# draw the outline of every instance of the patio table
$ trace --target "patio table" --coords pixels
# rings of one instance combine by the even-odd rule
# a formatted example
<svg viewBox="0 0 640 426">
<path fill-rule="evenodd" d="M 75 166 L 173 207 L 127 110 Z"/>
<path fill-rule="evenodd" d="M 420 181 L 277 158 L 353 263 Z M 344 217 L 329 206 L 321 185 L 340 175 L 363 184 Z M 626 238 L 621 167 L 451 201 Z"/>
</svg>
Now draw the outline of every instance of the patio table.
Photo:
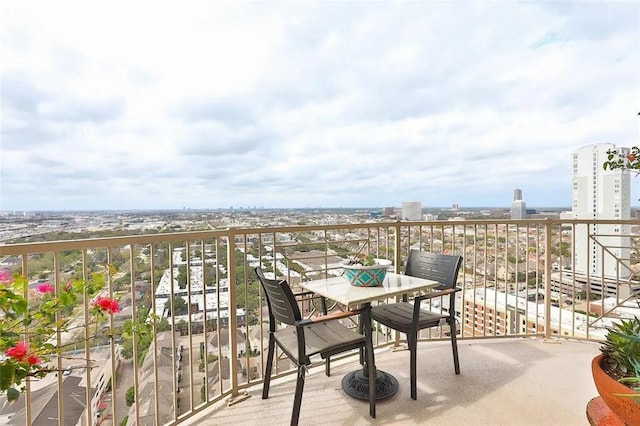
<svg viewBox="0 0 640 426">
<path fill-rule="evenodd" d="M 373 287 L 359 287 L 351 285 L 345 277 L 336 277 L 314 280 L 300 283 L 301 287 L 325 298 L 333 300 L 345 306 L 349 309 L 361 309 L 360 323 L 366 337 L 371 342 L 367 347 L 372 347 L 372 331 L 370 311 L 372 302 L 429 289 L 440 285 L 437 281 L 425 279 L 394 273 L 387 273 L 381 286 Z M 368 384 L 367 367 L 363 357 L 360 358 L 364 368 L 356 370 L 345 375 L 342 381 L 342 386 L 346 393 L 356 398 L 366 400 L 368 399 Z M 396 394 L 398 387 L 398 382 L 396 378 L 387 372 L 376 370 L 376 400 L 389 398 Z"/>
</svg>

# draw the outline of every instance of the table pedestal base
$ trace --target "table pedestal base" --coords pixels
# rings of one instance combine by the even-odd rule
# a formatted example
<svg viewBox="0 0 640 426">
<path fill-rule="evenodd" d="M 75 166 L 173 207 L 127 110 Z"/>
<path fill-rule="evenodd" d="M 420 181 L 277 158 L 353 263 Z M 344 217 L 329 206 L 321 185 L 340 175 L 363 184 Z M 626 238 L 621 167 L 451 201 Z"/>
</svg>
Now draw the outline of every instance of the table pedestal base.
<svg viewBox="0 0 640 426">
<path fill-rule="evenodd" d="M 362 368 L 344 376 L 342 382 L 342 386 L 345 392 L 351 396 L 358 399 L 365 400 L 369 400 L 369 379 Z M 389 398 L 395 395 L 399 388 L 398 382 L 396 378 L 390 374 L 377 369 L 376 382 L 376 400 L 381 400 Z"/>
</svg>

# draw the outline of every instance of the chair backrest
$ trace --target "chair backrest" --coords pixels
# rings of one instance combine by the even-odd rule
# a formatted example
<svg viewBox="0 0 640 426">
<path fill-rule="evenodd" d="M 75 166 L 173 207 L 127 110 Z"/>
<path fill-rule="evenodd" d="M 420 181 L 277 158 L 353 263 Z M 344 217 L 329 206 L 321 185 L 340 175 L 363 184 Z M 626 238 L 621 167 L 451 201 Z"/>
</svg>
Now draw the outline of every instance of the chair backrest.
<svg viewBox="0 0 640 426">
<path fill-rule="evenodd" d="M 297 321 L 301 320 L 301 314 L 294 296 L 288 284 L 285 280 L 269 279 L 264 276 L 264 273 L 260 267 L 254 269 L 263 288 L 266 296 L 269 311 L 270 321 L 270 327 L 274 332 L 274 320 L 289 325 L 294 325 Z"/>
<path fill-rule="evenodd" d="M 449 255 L 434 253 L 414 249 L 410 252 L 405 271 L 406 275 L 435 280 L 441 283 L 440 289 L 456 287 L 458 273 L 462 262 L 462 257 L 457 255 Z"/>
</svg>

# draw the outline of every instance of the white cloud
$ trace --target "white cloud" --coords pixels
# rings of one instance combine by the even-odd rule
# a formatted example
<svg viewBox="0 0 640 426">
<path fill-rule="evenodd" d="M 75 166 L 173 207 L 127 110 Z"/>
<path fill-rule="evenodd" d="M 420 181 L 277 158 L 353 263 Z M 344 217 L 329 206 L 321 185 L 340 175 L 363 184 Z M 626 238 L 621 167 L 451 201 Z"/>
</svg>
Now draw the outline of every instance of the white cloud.
<svg viewBox="0 0 640 426">
<path fill-rule="evenodd" d="M 107 3 L 27 1 L 2 5 L 2 132 L 0 166 L 0 210 L 26 209 L 205 208 L 236 206 L 294 207 L 299 206 L 398 206 L 404 200 L 418 200 L 426 206 L 509 206 L 514 188 L 521 188 L 528 206 L 566 206 L 570 205 L 571 153 L 582 146 L 604 141 L 629 146 L 639 142 L 640 56 L 640 4 L 633 2 L 298 2 L 112 2 Z"/>
</svg>

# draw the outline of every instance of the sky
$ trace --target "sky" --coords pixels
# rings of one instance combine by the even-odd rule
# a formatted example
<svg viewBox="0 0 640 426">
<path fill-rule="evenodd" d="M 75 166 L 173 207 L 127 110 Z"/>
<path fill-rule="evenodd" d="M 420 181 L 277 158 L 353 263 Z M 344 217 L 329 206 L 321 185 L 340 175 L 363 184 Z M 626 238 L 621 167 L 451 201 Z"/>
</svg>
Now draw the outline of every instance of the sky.
<svg viewBox="0 0 640 426">
<path fill-rule="evenodd" d="M 572 153 L 584 146 L 599 143 L 640 146 L 640 2 L 636 1 L 328 1 L 88 2 L 20 0 L 0 5 L 1 75 L 0 211 L 59 210 L 369 207 L 401 206 L 404 201 L 420 201 L 424 207 L 510 207 L 516 187 L 521 190 L 528 208 L 571 206 Z M 638 177 L 632 180 L 632 200 L 640 198 Z"/>
</svg>

